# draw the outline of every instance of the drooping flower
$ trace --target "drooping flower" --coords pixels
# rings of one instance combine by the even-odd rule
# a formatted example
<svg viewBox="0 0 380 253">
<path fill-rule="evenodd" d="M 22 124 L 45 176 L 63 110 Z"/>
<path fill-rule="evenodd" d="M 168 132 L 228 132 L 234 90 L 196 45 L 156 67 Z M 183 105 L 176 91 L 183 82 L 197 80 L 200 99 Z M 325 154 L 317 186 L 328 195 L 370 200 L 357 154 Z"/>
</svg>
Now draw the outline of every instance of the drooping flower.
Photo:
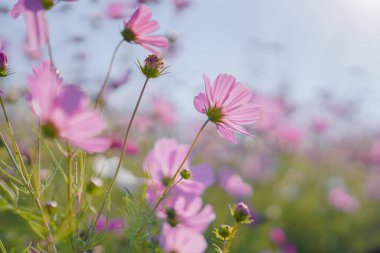
<svg viewBox="0 0 380 253">
<path fill-rule="evenodd" d="M 41 54 L 41 48 L 48 44 L 48 34 L 47 25 L 44 13 L 44 7 L 40 0 L 19 0 L 15 5 L 11 12 L 11 17 L 16 18 L 22 13 L 24 16 L 25 21 L 27 30 L 27 37 L 26 42 L 24 46 L 25 51 L 28 57 L 35 59 L 40 58 Z"/>
<path fill-rule="evenodd" d="M 205 88 L 205 93 L 199 93 L 194 99 L 194 105 L 197 111 L 207 115 L 210 121 L 216 124 L 219 133 L 223 138 L 232 143 L 236 143 L 235 132 L 239 132 L 249 136 L 254 136 L 243 128 L 242 125 L 253 124 L 259 120 L 260 116 L 259 106 L 253 102 L 253 94 L 244 84 L 237 82 L 234 76 L 226 74 L 219 74 L 212 85 L 207 76 L 204 76 Z"/>
<path fill-rule="evenodd" d="M 167 207 L 163 213 L 159 213 L 160 217 L 165 219 L 168 224 L 173 227 L 184 227 L 191 230 L 201 233 L 205 232 L 209 225 L 215 218 L 215 214 L 211 205 L 209 204 L 202 208 L 202 198 L 196 197 L 190 200 L 186 200 L 185 196 L 179 196 L 175 201 L 173 205 Z"/>
<path fill-rule="evenodd" d="M 126 42 L 140 44 L 144 48 L 155 54 L 160 54 L 152 47 L 167 48 L 168 46 L 168 42 L 167 38 L 163 36 L 151 35 L 151 33 L 159 29 L 158 21 L 151 20 L 152 14 L 151 10 L 147 7 L 145 5 L 141 4 L 128 21 L 124 23 L 124 28 L 121 33 Z"/>
<path fill-rule="evenodd" d="M 165 253 L 203 253 L 207 248 L 207 242 L 202 234 L 196 232 L 189 229 L 183 228 L 174 228 L 168 225 L 169 224 L 164 224 L 162 233 L 161 234 L 160 243 Z"/>
<path fill-rule="evenodd" d="M 160 197 L 163 191 L 169 182 L 171 177 L 173 177 L 186 155 L 190 146 L 177 144 L 176 140 L 172 139 L 160 139 L 155 144 L 153 150 L 150 151 L 144 161 L 144 170 L 147 171 L 152 178 L 152 182 L 148 189 L 147 197 L 149 201 L 155 201 L 159 195 Z M 190 168 L 190 163 L 187 159 L 182 168 L 190 171 L 192 176 L 192 180 L 186 180 L 177 185 L 173 188 L 172 193 L 176 194 L 180 193 L 186 196 L 198 196 L 202 194 L 204 190 L 212 184 L 214 177 L 212 169 L 206 165 L 200 165 Z M 174 182 L 178 181 L 180 179 L 180 175 L 178 175 Z"/>
<path fill-rule="evenodd" d="M 78 87 L 71 85 L 64 86 L 63 81 L 49 61 L 45 61 L 40 68 L 34 68 L 34 75 L 28 76 L 29 102 L 31 108 L 41 121 L 43 133 L 47 136 L 53 138 L 58 137 L 68 142 L 89 152 L 102 152 L 109 148 L 110 140 L 106 138 L 95 137 L 106 128 L 106 123 L 101 116 L 96 110 L 88 108 L 89 101 Z"/>
</svg>

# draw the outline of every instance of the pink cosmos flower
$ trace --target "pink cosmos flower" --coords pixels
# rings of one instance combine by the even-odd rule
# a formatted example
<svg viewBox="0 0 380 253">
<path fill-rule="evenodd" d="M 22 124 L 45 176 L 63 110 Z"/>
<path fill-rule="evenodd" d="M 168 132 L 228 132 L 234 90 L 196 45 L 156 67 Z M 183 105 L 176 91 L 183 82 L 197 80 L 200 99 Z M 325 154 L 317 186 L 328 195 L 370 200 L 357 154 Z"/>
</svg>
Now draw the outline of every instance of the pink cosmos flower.
<svg viewBox="0 0 380 253">
<path fill-rule="evenodd" d="M 169 225 L 173 227 L 184 227 L 200 233 L 205 232 L 209 225 L 216 217 L 214 212 L 212 206 L 208 204 L 202 209 L 202 200 L 200 197 L 196 197 L 190 200 L 186 200 L 185 196 L 180 196 L 175 201 L 173 205 L 166 208 L 166 209 L 163 213 L 159 213 L 159 217 L 164 218 Z"/>
<path fill-rule="evenodd" d="M 161 234 L 160 243 L 163 248 L 165 253 L 174 253 L 172 252 L 181 253 L 203 253 L 207 248 L 207 243 L 205 239 L 202 234 L 196 232 L 185 228 L 171 228 L 168 224 L 164 224 L 162 233 Z"/>
<path fill-rule="evenodd" d="M 352 196 L 344 189 L 340 187 L 334 187 L 329 191 L 328 195 L 328 199 L 332 207 L 333 207 L 338 210 L 345 212 L 355 212 L 360 206 L 360 204 L 356 198 Z"/>
<path fill-rule="evenodd" d="M 140 45 L 144 48 L 155 54 L 160 54 L 152 47 L 168 48 L 168 41 L 166 37 L 162 36 L 151 35 L 149 34 L 159 29 L 158 21 L 150 20 L 152 14 L 151 10 L 142 3 L 134 13 L 128 22 L 124 22 L 124 29 L 121 33 L 126 41 L 131 43 L 133 42 Z"/>
<path fill-rule="evenodd" d="M 44 134 L 50 137 L 59 137 L 72 144 L 89 152 L 102 152 L 109 148 L 110 142 L 109 138 L 102 138 L 96 137 L 100 132 L 106 128 L 106 123 L 97 111 L 88 108 L 89 101 L 78 87 L 70 85 L 64 86 L 62 80 L 49 61 L 45 61 L 40 68 L 34 68 L 34 75 L 28 76 L 29 99 L 29 103 L 33 111 L 39 118 L 43 126 L 43 130 Z"/>
<path fill-rule="evenodd" d="M 153 181 L 148 190 L 147 198 L 151 201 L 155 201 L 157 197 L 161 195 L 166 186 L 169 182 L 170 178 L 174 175 L 185 157 L 189 149 L 189 146 L 177 144 L 176 140 L 172 139 L 160 139 L 155 144 L 153 150 L 150 151 L 144 161 L 144 170 L 148 171 L 151 176 Z M 179 193 L 188 197 L 201 195 L 206 188 L 213 184 L 213 179 L 214 177 L 212 169 L 206 165 L 200 165 L 190 168 L 190 163 L 187 159 L 182 169 L 189 169 L 192 175 L 192 180 L 184 180 L 173 189 L 172 194 L 176 195 Z M 179 174 L 175 181 L 180 180 Z"/>
<path fill-rule="evenodd" d="M 174 111 L 172 105 L 163 99 L 158 97 L 154 97 L 156 98 L 153 98 L 153 113 L 156 118 L 165 125 L 168 126 L 172 125 L 174 122 Z"/>
<path fill-rule="evenodd" d="M 207 76 L 204 76 L 205 88 L 206 93 L 199 93 L 194 99 L 194 104 L 197 111 L 207 115 L 210 121 L 216 124 L 219 133 L 223 138 L 232 143 L 236 143 L 235 132 L 239 132 L 249 136 L 254 136 L 244 129 L 241 125 L 253 124 L 259 120 L 260 116 L 259 106 L 253 102 L 253 94 L 244 84 L 237 82 L 234 76 L 226 74 L 219 74 L 212 85 Z"/>
<path fill-rule="evenodd" d="M 233 173 L 233 171 L 229 169 L 225 168 L 223 169 L 222 169 L 219 175 L 219 185 L 229 194 L 235 199 L 248 198 L 252 195 L 253 191 L 251 186 L 243 181 L 243 179 L 237 174 Z"/>
<path fill-rule="evenodd" d="M 25 19 L 27 31 L 27 39 L 24 48 L 28 56 L 34 59 L 40 57 L 41 53 L 40 49 L 48 43 L 48 34 L 47 25 L 44 13 L 44 8 L 40 0 L 19 0 L 14 6 L 11 12 L 11 17 L 16 18 L 22 13 Z"/>
</svg>

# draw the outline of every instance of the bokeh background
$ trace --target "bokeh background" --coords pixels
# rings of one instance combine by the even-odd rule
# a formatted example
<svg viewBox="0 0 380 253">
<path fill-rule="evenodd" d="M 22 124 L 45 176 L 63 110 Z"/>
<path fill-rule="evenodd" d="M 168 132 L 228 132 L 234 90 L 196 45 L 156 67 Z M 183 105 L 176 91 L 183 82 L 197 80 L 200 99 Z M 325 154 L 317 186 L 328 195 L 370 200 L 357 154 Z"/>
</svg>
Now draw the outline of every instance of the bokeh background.
<svg viewBox="0 0 380 253">
<path fill-rule="evenodd" d="M 169 67 L 169 73 L 151 83 L 137 125 L 127 162 L 127 168 L 141 176 L 141 161 L 156 139 L 164 137 L 174 138 L 189 144 L 203 118 L 193 107 L 193 99 L 203 88 L 202 74 L 214 79 L 218 73 L 231 73 L 253 90 L 262 109 L 262 121 L 250 129 L 258 135 L 253 139 L 239 136 L 239 145 L 226 144 L 212 127 L 208 128 L 192 159 L 196 162 L 209 163 L 215 171 L 215 186 L 206 192 L 204 201 L 213 205 L 217 215 L 214 225 L 230 220 L 228 204 L 240 200 L 248 201 L 255 217 L 254 224 L 242 228 L 234 243 L 233 252 L 380 252 L 380 126 L 379 106 L 380 96 L 380 1 L 376 0 L 239 0 L 145 1 L 151 8 L 161 27 L 160 32 L 167 35 L 172 41 L 170 49 L 162 52 Z M 82 0 L 75 3 L 61 3 L 47 14 L 52 50 L 55 62 L 66 82 L 80 84 L 88 94 L 95 96 L 106 73 L 111 54 L 121 38 L 122 20 L 134 11 L 137 2 L 130 0 Z M 41 58 L 32 59 L 22 50 L 26 32 L 23 19 L 10 19 L 9 12 L 15 1 L 0 0 L 0 35 L 10 59 L 10 67 L 15 73 L 0 83 L 12 107 L 12 119 L 18 122 L 27 122 L 31 120 L 24 97 L 26 85 L 25 78 L 42 59 L 48 59 L 46 48 Z M 143 79 L 135 64 L 137 59 L 141 61 L 148 55 L 146 51 L 134 45 L 124 44 L 117 55 L 111 75 L 112 88 L 107 91 L 108 119 L 112 126 L 108 133 L 116 135 L 128 118 L 137 98 L 137 94 Z M 18 239 L 8 235 L 13 231 L 3 231 L 6 221 L 0 218 L 0 235 L 8 238 L 9 244 L 13 246 Z M 109 10 L 109 4 L 116 2 L 124 4 L 119 18 L 115 18 Z M 211 253 L 213 238 L 211 227 L 207 234 Z"/>
</svg>

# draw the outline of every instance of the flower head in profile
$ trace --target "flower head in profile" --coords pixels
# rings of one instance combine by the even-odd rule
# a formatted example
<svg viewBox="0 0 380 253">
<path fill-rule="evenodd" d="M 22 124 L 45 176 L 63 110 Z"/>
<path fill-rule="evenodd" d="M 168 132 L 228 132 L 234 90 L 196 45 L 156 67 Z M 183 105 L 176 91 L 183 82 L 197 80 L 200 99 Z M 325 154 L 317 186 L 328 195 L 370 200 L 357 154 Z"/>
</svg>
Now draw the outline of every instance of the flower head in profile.
<svg viewBox="0 0 380 253">
<path fill-rule="evenodd" d="M 0 77 L 4 77 L 8 75 L 8 58 L 7 54 L 3 51 L 2 46 L 2 41 L 0 37 Z"/>
<path fill-rule="evenodd" d="M 29 103 L 33 111 L 40 119 L 42 126 L 42 131 L 45 136 L 53 138 L 61 138 L 68 142 L 89 152 L 104 152 L 110 145 L 110 140 L 106 138 L 95 137 L 106 128 L 106 123 L 98 112 L 93 109 L 88 108 L 89 101 L 78 87 L 71 85 L 64 86 L 63 81 L 58 74 L 49 61 L 45 61 L 40 68 L 34 68 L 34 75 L 28 76 Z"/>
<path fill-rule="evenodd" d="M 131 43 L 135 43 L 140 45 L 144 48 L 155 54 L 159 53 L 152 47 L 168 48 L 168 42 L 167 38 L 163 36 L 151 35 L 151 33 L 159 29 L 158 21 L 150 20 L 152 14 L 151 10 L 147 7 L 145 5 L 141 4 L 128 21 L 124 23 L 124 28 L 121 33 L 125 41 Z"/>
<path fill-rule="evenodd" d="M 237 82 L 235 76 L 220 73 L 212 85 L 207 76 L 204 76 L 205 88 L 205 93 L 199 93 L 194 99 L 194 105 L 197 111 L 207 115 L 210 121 L 216 124 L 218 131 L 223 138 L 232 143 L 236 143 L 235 132 L 239 132 L 250 136 L 254 136 L 242 127 L 242 125 L 252 124 L 258 121 L 260 117 L 260 113 L 259 106 L 253 102 L 253 94 L 244 84 Z"/>
</svg>

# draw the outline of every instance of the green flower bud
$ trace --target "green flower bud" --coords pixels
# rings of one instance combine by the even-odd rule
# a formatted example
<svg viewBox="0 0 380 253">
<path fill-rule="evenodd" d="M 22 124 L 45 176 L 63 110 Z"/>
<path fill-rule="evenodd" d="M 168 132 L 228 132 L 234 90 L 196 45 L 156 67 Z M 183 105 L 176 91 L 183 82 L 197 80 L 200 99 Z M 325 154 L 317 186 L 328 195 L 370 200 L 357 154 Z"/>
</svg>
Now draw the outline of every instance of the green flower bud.
<svg viewBox="0 0 380 253">
<path fill-rule="evenodd" d="M 249 224 L 250 223 L 253 221 L 251 218 L 248 206 L 242 202 L 241 202 L 236 205 L 233 205 L 232 209 L 231 207 L 231 213 L 237 223 Z"/>
<path fill-rule="evenodd" d="M 163 58 L 153 54 L 151 54 L 146 58 L 144 62 L 144 66 L 141 65 L 139 61 L 138 64 L 138 65 L 142 73 L 148 78 L 156 78 L 160 76 L 166 68 L 164 63 Z"/>
<path fill-rule="evenodd" d="M 45 203 L 45 207 L 48 213 L 51 215 L 55 213 L 56 213 L 58 205 L 59 204 L 55 201 L 48 201 Z"/>
<path fill-rule="evenodd" d="M 217 238 L 218 238 L 224 241 L 227 240 L 231 239 L 232 231 L 232 227 L 231 227 L 228 225 L 223 224 L 216 228 L 215 228 L 214 232 Z"/>
<path fill-rule="evenodd" d="M 41 4 L 42 4 L 45 10 L 47 10 L 51 9 L 54 5 L 54 1 L 52 0 L 41 0 Z"/>
<path fill-rule="evenodd" d="M 96 195 L 100 190 L 103 185 L 103 181 L 99 178 L 95 177 L 93 177 L 88 184 L 86 189 L 89 194 L 91 194 Z"/>
<path fill-rule="evenodd" d="M 170 226 L 175 227 L 178 223 L 176 212 L 173 208 L 168 208 L 166 211 L 167 218 L 167 222 L 168 222 Z"/>
<path fill-rule="evenodd" d="M 182 169 L 180 173 L 181 177 L 186 180 L 188 180 L 192 178 L 191 173 L 188 169 Z"/>
</svg>

